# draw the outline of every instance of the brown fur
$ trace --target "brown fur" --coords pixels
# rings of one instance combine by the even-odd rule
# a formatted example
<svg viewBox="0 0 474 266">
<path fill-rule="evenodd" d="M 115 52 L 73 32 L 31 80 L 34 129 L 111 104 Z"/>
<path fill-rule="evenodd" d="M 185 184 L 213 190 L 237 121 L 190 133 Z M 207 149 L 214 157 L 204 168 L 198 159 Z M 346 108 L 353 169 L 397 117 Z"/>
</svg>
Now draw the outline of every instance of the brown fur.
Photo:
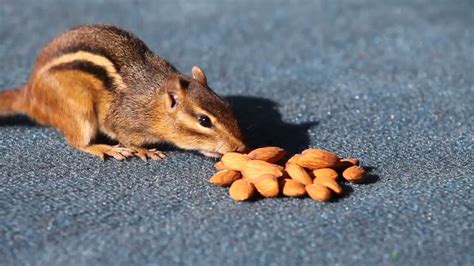
<svg viewBox="0 0 474 266">
<path fill-rule="evenodd" d="M 144 43 L 132 34 L 114 26 L 106 25 L 87 25 L 72 29 L 53 39 L 39 54 L 27 84 L 19 89 L 0 92 L 0 115 L 7 115 L 15 113 L 24 113 L 44 125 L 53 126 L 63 133 L 68 143 L 72 146 L 102 158 L 106 155 L 112 156 L 117 159 L 123 159 L 134 154 L 143 159 L 147 157 L 158 159 L 164 156 L 159 151 L 140 148 L 146 144 L 161 142 L 170 142 L 182 148 L 196 150 L 212 156 L 235 150 L 243 150 L 244 146 L 239 128 L 229 105 L 213 92 L 207 85 L 207 80 L 203 70 L 196 66 L 192 68 L 193 77 L 184 76 L 165 60 L 149 50 Z M 121 145 L 92 144 L 99 131 L 118 141 Z M 197 118 L 201 115 L 209 116 L 213 126 L 209 128 L 200 125 Z"/>
<path fill-rule="evenodd" d="M 0 91 L 0 116 L 12 115 L 16 113 L 23 113 L 25 108 L 24 105 L 24 101 L 25 97 L 24 96 L 26 89 L 23 85 L 23 87 L 8 89 L 10 90 Z"/>
</svg>

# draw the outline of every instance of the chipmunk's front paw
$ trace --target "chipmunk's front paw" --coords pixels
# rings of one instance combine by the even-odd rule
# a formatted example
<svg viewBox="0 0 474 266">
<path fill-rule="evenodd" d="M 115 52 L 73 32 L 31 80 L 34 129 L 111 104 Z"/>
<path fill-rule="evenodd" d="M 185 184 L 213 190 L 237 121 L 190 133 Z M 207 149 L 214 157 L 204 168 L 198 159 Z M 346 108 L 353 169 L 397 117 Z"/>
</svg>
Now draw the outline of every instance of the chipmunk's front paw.
<svg viewBox="0 0 474 266">
<path fill-rule="evenodd" d="M 133 154 L 143 160 L 146 161 L 148 158 L 154 160 L 160 160 L 165 158 L 166 157 L 165 153 L 162 152 L 156 149 L 138 148 L 133 148 L 134 153 Z"/>
<path fill-rule="evenodd" d="M 104 160 L 106 156 L 109 156 L 114 158 L 118 160 L 123 160 L 134 155 L 133 150 L 119 145 L 113 146 L 102 144 L 97 144 L 93 145 L 90 145 L 86 147 L 82 148 L 80 148 L 81 150 L 86 152 L 97 156 L 102 160 Z"/>
<path fill-rule="evenodd" d="M 118 145 L 114 145 L 116 146 L 112 146 L 111 148 L 106 154 L 113 157 L 118 160 L 123 160 L 125 159 L 133 156 L 133 150 L 129 148 Z"/>
</svg>

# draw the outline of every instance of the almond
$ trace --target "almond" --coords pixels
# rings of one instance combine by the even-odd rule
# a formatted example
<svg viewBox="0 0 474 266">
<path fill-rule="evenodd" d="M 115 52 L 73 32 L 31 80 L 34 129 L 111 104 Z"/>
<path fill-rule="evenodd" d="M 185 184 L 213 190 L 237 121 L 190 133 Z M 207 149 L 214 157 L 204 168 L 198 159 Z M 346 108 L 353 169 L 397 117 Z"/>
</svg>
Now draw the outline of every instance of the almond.
<svg viewBox="0 0 474 266">
<path fill-rule="evenodd" d="M 268 198 L 269 197 L 274 197 L 278 196 L 279 192 L 279 184 L 277 178 L 274 176 L 266 174 L 257 178 L 255 178 L 253 183 L 257 191 L 263 196 Z"/>
<path fill-rule="evenodd" d="M 243 177 L 251 181 L 253 179 L 266 174 L 269 174 L 276 177 L 279 177 L 283 175 L 282 168 L 281 166 L 280 166 L 263 161 L 259 160 L 249 160 L 244 166 L 242 170 L 242 173 Z"/>
<path fill-rule="evenodd" d="M 348 162 L 352 164 L 353 165 L 358 166 L 360 162 L 359 163 L 359 159 L 352 157 L 350 158 L 344 158 L 339 161 L 344 162 Z"/>
<path fill-rule="evenodd" d="M 366 171 L 360 166 L 354 166 L 347 168 L 343 173 L 343 178 L 350 182 L 362 182 L 360 181 L 364 180 Z"/>
<path fill-rule="evenodd" d="M 255 191 L 255 189 L 254 185 L 246 180 L 242 179 L 239 179 L 232 183 L 231 188 L 230 186 L 229 193 L 231 198 L 237 201 L 242 201 L 246 200 L 250 198 L 254 195 Z"/>
<path fill-rule="evenodd" d="M 340 162 L 338 166 L 337 167 L 339 171 L 343 171 L 348 168 L 352 166 L 358 166 L 359 164 L 359 160 L 356 158 L 343 158 L 345 159 L 340 159 Z"/>
<path fill-rule="evenodd" d="M 332 194 L 330 189 L 329 189 L 325 186 L 318 184 L 310 184 L 312 185 L 308 185 L 305 187 L 306 191 L 311 198 L 317 201 L 326 201 L 330 199 Z"/>
<path fill-rule="evenodd" d="M 262 148 L 259 148 L 252 151 L 247 155 L 250 159 L 266 161 L 270 163 L 275 163 L 279 161 L 285 156 L 287 152 L 283 149 L 278 147 L 266 147 Z"/>
<path fill-rule="evenodd" d="M 322 169 L 317 169 L 313 171 L 313 173 L 316 178 L 321 177 L 325 177 L 330 178 L 334 180 L 337 180 L 338 176 L 338 174 L 334 169 L 330 168 L 320 168 Z"/>
<path fill-rule="evenodd" d="M 217 171 L 218 169 L 218 171 L 227 169 L 222 162 L 223 161 L 219 161 L 215 163 L 214 166 Z"/>
<path fill-rule="evenodd" d="M 241 178 L 241 174 L 239 172 L 225 169 L 218 172 L 211 177 L 210 180 L 211 183 L 220 186 L 229 186 L 236 180 Z"/>
<path fill-rule="evenodd" d="M 246 163 L 249 159 L 246 155 L 240 153 L 234 152 L 231 152 L 224 154 L 221 160 L 224 166 L 228 169 L 236 171 L 241 171 Z"/>
<path fill-rule="evenodd" d="M 291 179 L 283 179 L 283 187 L 282 191 L 283 195 L 290 197 L 298 197 L 302 196 L 306 194 L 305 185 L 301 184 L 301 183 Z"/>
<path fill-rule="evenodd" d="M 301 154 L 296 154 L 292 156 L 288 161 L 290 163 L 297 163 L 297 162 L 299 158 L 300 156 L 301 158 Z"/>
<path fill-rule="evenodd" d="M 311 184 L 312 183 L 312 179 L 309 175 L 304 168 L 294 163 L 290 162 L 286 164 L 286 168 L 285 169 L 288 174 L 292 179 L 305 185 Z"/>
<path fill-rule="evenodd" d="M 342 194 L 343 190 L 341 186 L 334 180 L 330 178 L 326 177 L 318 177 L 314 179 L 314 184 L 317 184 L 322 185 L 327 187 L 333 191 L 338 194 Z"/>
<path fill-rule="evenodd" d="M 324 150 L 316 149 L 308 149 L 303 152 L 301 156 L 297 158 L 297 164 L 303 167 L 313 170 L 323 168 L 332 168 L 336 167 L 339 163 L 339 158 L 333 153 Z"/>
</svg>

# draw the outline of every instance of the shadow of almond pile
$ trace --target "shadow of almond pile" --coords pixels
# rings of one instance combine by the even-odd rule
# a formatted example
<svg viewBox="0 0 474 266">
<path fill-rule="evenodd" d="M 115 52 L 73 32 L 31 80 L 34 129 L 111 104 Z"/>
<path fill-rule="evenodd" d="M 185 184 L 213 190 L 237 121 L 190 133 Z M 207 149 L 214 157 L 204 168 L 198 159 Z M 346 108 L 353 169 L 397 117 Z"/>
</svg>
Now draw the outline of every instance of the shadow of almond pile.
<svg viewBox="0 0 474 266">
<path fill-rule="evenodd" d="M 309 140 L 308 129 L 317 125 L 319 122 L 307 122 L 299 124 L 293 124 L 283 121 L 282 115 L 278 110 L 278 104 L 271 100 L 263 98 L 246 96 L 227 96 L 226 99 L 232 106 L 236 117 L 240 124 L 243 136 L 248 147 L 255 147 L 276 146 L 284 148 L 290 155 L 294 154 L 309 146 Z"/>
<path fill-rule="evenodd" d="M 300 154 L 296 154 L 286 160 L 287 151 L 278 147 L 262 147 L 245 154 L 233 152 L 227 153 L 214 165 L 218 172 L 210 178 L 210 182 L 216 185 L 225 187 L 230 186 L 229 191 L 230 197 L 237 201 L 251 200 L 257 193 L 266 198 L 276 197 L 280 195 L 291 197 L 302 197 L 306 195 L 317 201 L 329 201 L 335 196 L 342 196 L 346 186 L 339 184 L 343 180 L 354 183 L 363 183 L 366 177 L 366 170 L 360 165 L 358 158 L 339 158 L 336 154 L 320 149 L 306 149 Z"/>
</svg>

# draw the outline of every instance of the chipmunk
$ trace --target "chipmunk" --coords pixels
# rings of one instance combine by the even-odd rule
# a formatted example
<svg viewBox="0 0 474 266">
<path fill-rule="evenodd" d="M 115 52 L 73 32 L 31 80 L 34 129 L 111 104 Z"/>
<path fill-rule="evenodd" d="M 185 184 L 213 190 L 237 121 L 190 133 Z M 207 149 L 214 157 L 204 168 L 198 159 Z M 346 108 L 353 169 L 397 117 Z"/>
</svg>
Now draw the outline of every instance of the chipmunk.
<svg viewBox="0 0 474 266">
<path fill-rule="evenodd" d="M 164 142 L 171 143 L 182 149 L 196 150 L 207 156 L 216 157 L 230 151 L 243 151 L 245 147 L 239 127 L 229 104 L 208 87 L 206 75 L 199 66 L 192 67 L 192 77 L 182 74 L 172 65 L 154 53 L 135 35 L 121 28 L 110 25 L 85 25 L 70 29 L 55 38 L 40 51 L 26 85 L 0 92 L 0 115 L 25 114 L 42 125 L 51 126 L 59 130 L 71 146 L 101 158 L 109 155 L 120 161 L 131 156 L 137 156 L 145 160 L 149 158 L 155 160 L 165 158 L 164 153 L 155 149 L 147 149 L 145 145 Z M 120 143 L 116 146 L 94 143 L 99 132 Z"/>
</svg>

